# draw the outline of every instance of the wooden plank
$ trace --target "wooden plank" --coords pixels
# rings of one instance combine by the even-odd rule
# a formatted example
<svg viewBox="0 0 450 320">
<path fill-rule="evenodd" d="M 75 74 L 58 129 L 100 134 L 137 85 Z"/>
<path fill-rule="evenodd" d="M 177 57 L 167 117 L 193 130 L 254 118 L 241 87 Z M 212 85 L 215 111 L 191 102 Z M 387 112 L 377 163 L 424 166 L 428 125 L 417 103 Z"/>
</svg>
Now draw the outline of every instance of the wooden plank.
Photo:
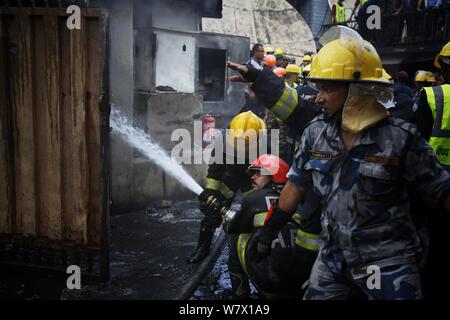
<svg viewBox="0 0 450 320">
<path fill-rule="evenodd" d="M 89 214 L 87 218 L 87 223 L 88 227 L 87 232 L 89 247 L 99 247 L 101 242 L 102 220 L 102 181 L 101 172 L 102 168 L 101 164 L 100 123 L 100 111 L 99 104 L 101 85 L 101 63 L 100 40 L 100 32 L 99 19 L 95 18 L 85 19 L 86 31 L 88 39 L 86 51 L 87 56 L 86 65 L 86 117 L 88 140 L 89 181 Z"/>
<path fill-rule="evenodd" d="M 10 130 L 8 125 L 7 100 L 7 94 L 6 90 L 7 84 L 6 80 L 7 76 L 6 71 L 6 45 L 5 47 L 6 38 L 5 21 L 4 16 L 0 15 L 0 234 L 5 234 L 10 233 L 11 200 L 11 188 L 12 188 L 9 171 L 9 166 L 11 162 L 7 148 L 9 144 L 7 135 Z"/>
<path fill-rule="evenodd" d="M 36 234 L 36 208 L 34 179 L 35 175 L 34 165 L 34 161 L 33 102 L 32 67 L 30 33 L 30 22 L 28 16 L 17 16 L 14 20 L 14 24 L 8 28 L 9 48 L 16 48 L 10 52 L 11 88 L 11 99 L 13 119 L 14 145 L 15 194 L 16 209 L 11 221 L 12 227 L 12 232 L 28 236 L 32 236 Z"/>
<path fill-rule="evenodd" d="M 81 244 L 87 244 L 87 218 L 89 206 L 88 174 L 89 176 L 86 140 L 85 94 L 84 59 L 84 42 L 82 31 L 74 30 L 70 31 L 64 27 L 65 21 L 60 21 L 61 39 L 61 57 L 60 61 L 61 81 L 61 100 L 62 110 L 61 117 L 62 141 L 61 145 L 62 165 L 61 171 L 62 181 L 62 213 L 63 239 Z"/>
<path fill-rule="evenodd" d="M 46 132 L 48 129 L 45 115 L 48 103 L 47 82 L 46 75 L 47 67 L 47 63 L 45 55 L 46 45 L 46 37 L 43 17 L 30 17 L 33 32 L 32 36 L 34 40 L 32 49 L 33 67 L 32 73 L 33 79 L 33 95 L 34 111 L 33 120 L 34 122 L 35 172 L 34 180 L 36 197 L 36 228 L 38 236 L 45 237 L 48 235 L 48 213 L 41 201 L 46 198 L 46 189 L 42 182 L 45 176 L 45 169 L 41 167 L 43 162 L 45 162 Z"/>
<path fill-rule="evenodd" d="M 80 30 L 74 30 L 70 31 L 71 45 L 72 52 L 71 59 L 71 87 L 72 109 L 67 111 L 72 113 L 72 142 L 73 146 L 72 163 L 72 187 L 71 191 L 76 195 L 73 202 L 74 208 L 74 223 L 75 239 L 78 244 L 87 244 L 87 216 L 89 208 L 88 185 L 88 164 L 86 138 L 86 125 L 85 100 L 85 55 L 84 48 L 86 40 L 84 28 Z M 86 22 L 83 19 L 82 23 Z"/>
<path fill-rule="evenodd" d="M 62 192 L 61 190 L 62 206 L 62 223 L 63 239 L 68 240 L 75 240 L 74 216 L 74 197 L 76 196 L 72 190 L 72 181 L 73 173 L 72 166 L 73 162 L 72 157 L 74 150 L 72 138 L 72 114 L 71 71 L 71 43 L 70 32 L 65 26 L 65 21 L 59 21 L 60 37 L 60 57 L 59 61 L 60 65 L 60 95 L 61 111 L 60 115 L 61 121 L 61 157 L 62 159 L 61 170 Z"/>
<path fill-rule="evenodd" d="M 71 59 L 70 48 L 70 31 L 64 27 L 64 22 L 59 20 L 60 30 L 60 57 L 59 61 L 60 65 L 60 81 L 61 123 L 61 191 L 62 225 L 63 239 L 68 240 L 74 239 L 73 222 L 73 200 L 74 194 L 70 190 L 71 186 L 70 183 L 72 175 L 72 162 L 70 159 L 73 150 L 71 142 L 72 132 L 72 107 L 70 73 L 70 64 Z"/>
<path fill-rule="evenodd" d="M 36 160 L 36 187 L 38 191 L 37 206 L 39 215 L 38 228 L 39 236 L 48 238 L 52 240 L 61 240 L 61 184 L 60 167 L 61 163 L 60 150 L 59 83 L 59 63 L 58 18 L 54 16 L 44 16 L 35 26 L 35 50 L 36 62 L 34 66 L 34 79 L 36 89 L 35 96 L 35 118 Z"/>
</svg>

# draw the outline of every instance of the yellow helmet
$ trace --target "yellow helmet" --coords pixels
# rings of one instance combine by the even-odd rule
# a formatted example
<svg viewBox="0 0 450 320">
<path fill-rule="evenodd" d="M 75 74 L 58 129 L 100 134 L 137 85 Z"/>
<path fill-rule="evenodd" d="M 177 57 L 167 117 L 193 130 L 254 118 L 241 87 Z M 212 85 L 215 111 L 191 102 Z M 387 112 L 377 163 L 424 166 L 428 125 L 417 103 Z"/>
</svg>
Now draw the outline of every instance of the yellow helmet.
<svg viewBox="0 0 450 320">
<path fill-rule="evenodd" d="M 416 72 L 415 79 L 416 82 L 429 82 L 433 83 L 437 81 L 436 80 L 432 72 L 428 71 L 420 70 Z"/>
<path fill-rule="evenodd" d="M 450 42 L 448 42 L 442 49 L 440 53 L 436 56 L 434 63 L 435 67 L 439 68 L 440 69 L 442 68 L 441 63 L 441 58 L 445 58 L 449 59 L 450 57 Z"/>
<path fill-rule="evenodd" d="M 246 111 L 248 112 L 243 112 L 235 116 L 232 120 L 229 127 L 230 131 L 230 139 L 244 139 L 248 142 L 250 138 L 254 136 L 251 131 L 256 134 L 255 138 L 257 138 L 260 133 L 260 130 L 265 130 L 266 126 L 264 121 L 251 111 Z"/>
<path fill-rule="evenodd" d="M 391 75 L 383 68 L 382 70 L 383 78 L 391 82 L 393 79 Z"/>
<path fill-rule="evenodd" d="M 300 74 L 301 71 L 299 66 L 298 66 L 294 64 L 288 64 L 286 68 L 286 72 L 294 73 L 299 74 Z"/>
<path fill-rule="evenodd" d="M 304 55 L 303 60 L 303 62 L 307 61 L 305 62 L 311 62 L 312 61 L 312 57 L 309 55 Z"/>
<path fill-rule="evenodd" d="M 390 82 L 383 77 L 383 70 L 380 57 L 373 46 L 368 42 L 364 40 L 360 42 L 356 39 L 347 39 L 345 40 L 337 39 L 325 44 L 314 59 L 308 79 L 313 80 L 340 80 L 358 82 L 374 82 L 390 84 Z"/>
<path fill-rule="evenodd" d="M 284 51 L 280 48 L 276 48 L 275 51 L 275 55 L 283 55 L 284 53 Z"/>
<path fill-rule="evenodd" d="M 370 43 L 365 40 L 354 30 L 348 27 L 339 25 L 331 28 L 322 35 L 319 41 L 323 46 L 312 62 L 311 71 L 308 78 L 313 81 L 318 80 L 344 81 L 355 82 L 365 82 L 385 84 L 391 84 L 387 79 L 383 78 L 383 70 L 380 57 L 375 49 Z"/>
<path fill-rule="evenodd" d="M 266 54 L 273 54 L 274 52 L 274 48 L 270 47 L 264 47 L 264 50 Z"/>
</svg>

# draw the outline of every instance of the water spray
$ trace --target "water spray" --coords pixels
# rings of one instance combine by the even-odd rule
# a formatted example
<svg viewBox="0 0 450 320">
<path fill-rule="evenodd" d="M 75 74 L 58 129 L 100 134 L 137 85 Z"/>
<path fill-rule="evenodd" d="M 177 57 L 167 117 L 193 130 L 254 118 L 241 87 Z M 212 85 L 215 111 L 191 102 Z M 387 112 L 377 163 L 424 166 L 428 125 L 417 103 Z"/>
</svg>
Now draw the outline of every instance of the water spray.
<svg viewBox="0 0 450 320">
<path fill-rule="evenodd" d="M 148 133 L 146 133 L 140 128 L 136 126 L 124 115 L 116 108 L 114 106 L 111 110 L 111 126 L 114 132 L 120 134 L 121 138 L 125 140 L 129 144 L 141 152 L 145 156 L 167 173 L 196 194 L 200 195 L 204 189 L 187 173 L 183 167 L 168 155 L 166 151 L 157 144 Z"/>
<path fill-rule="evenodd" d="M 150 160 L 157 165 L 168 174 L 173 177 L 193 192 L 198 195 L 199 200 L 215 208 L 216 212 L 220 212 L 225 221 L 231 221 L 234 217 L 236 212 L 228 208 L 224 205 L 219 200 L 202 189 L 200 185 L 184 170 L 182 166 L 169 156 L 157 143 L 153 141 L 152 137 L 141 129 L 132 124 L 130 120 L 125 116 L 116 108 L 112 108 L 111 115 L 111 126 L 114 132 L 119 133 L 122 139 L 138 150 Z"/>
</svg>

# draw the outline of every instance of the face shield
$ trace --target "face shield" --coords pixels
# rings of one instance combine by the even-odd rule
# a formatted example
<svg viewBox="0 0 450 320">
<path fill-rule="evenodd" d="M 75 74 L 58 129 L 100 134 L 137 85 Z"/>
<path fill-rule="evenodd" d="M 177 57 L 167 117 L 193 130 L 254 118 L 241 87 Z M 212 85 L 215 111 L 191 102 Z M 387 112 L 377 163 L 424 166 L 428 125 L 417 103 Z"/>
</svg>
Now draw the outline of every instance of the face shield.
<svg viewBox="0 0 450 320">
<path fill-rule="evenodd" d="M 310 80 L 339 81 L 350 83 L 347 97 L 342 110 L 342 129 L 356 134 L 386 118 L 389 114 L 386 109 L 394 106 L 393 97 L 393 90 L 388 80 L 383 77 L 383 70 L 380 59 L 374 47 L 366 41 L 354 30 L 344 26 L 337 26 L 330 28 L 320 39 L 320 43 L 324 46 L 321 51 L 325 49 L 323 58 L 320 51 L 313 62 L 310 75 Z"/>
</svg>

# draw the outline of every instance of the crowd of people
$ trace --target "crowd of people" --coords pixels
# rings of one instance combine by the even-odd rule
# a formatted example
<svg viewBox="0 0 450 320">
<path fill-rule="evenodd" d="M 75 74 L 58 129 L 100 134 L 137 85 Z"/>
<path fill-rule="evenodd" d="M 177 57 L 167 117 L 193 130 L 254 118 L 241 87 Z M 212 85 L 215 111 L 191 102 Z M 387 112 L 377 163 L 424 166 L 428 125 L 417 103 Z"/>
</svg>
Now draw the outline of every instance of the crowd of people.
<svg viewBox="0 0 450 320">
<path fill-rule="evenodd" d="M 338 2 L 333 5 L 331 10 L 332 22 L 336 24 L 346 24 L 359 14 L 359 10 L 364 16 L 365 9 L 372 5 L 376 5 L 380 7 L 382 14 L 386 16 L 404 14 L 409 14 L 426 10 L 432 10 L 441 9 L 450 6 L 450 0 L 400 0 L 394 1 L 372 0 L 355 0 L 352 6 L 346 6 L 343 0 L 338 0 Z M 350 15 L 347 14 L 351 11 Z"/>
<path fill-rule="evenodd" d="M 369 18 L 373 15 L 373 11 L 368 11 L 369 6 L 377 5 L 381 10 L 381 20 L 378 27 L 386 32 L 378 33 L 383 35 L 382 39 L 378 36 L 376 39 L 383 41 L 387 44 L 394 45 L 399 42 L 406 43 L 425 41 L 430 41 L 436 38 L 445 37 L 446 21 L 446 16 L 450 7 L 450 1 L 446 0 L 401 0 L 395 1 L 373 0 L 356 0 L 353 2 L 339 0 L 332 6 L 331 13 L 332 24 L 337 24 L 349 26 L 356 29 L 364 38 L 368 38 L 373 27 L 367 25 Z M 370 21 L 375 22 L 372 18 Z"/>
</svg>

